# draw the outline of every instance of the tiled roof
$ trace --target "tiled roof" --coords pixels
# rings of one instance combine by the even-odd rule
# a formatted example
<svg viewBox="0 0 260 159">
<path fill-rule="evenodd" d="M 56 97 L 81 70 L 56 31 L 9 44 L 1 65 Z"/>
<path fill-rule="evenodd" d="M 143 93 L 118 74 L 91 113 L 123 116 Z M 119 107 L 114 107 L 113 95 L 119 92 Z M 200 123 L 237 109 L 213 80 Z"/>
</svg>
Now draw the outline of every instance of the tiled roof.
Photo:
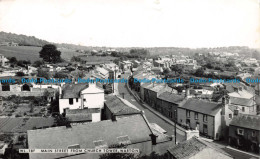
<svg viewBox="0 0 260 159">
<path fill-rule="evenodd" d="M 138 114 L 142 112 L 136 107 L 130 103 L 126 103 L 128 102 L 124 100 L 119 97 L 115 96 L 107 96 L 105 99 L 105 104 L 110 111 L 115 115 L 121 115 L 134 114 Z"/>
<path fill-rule="evenodd" d="M 70 98 L 79 98 L 80 96 L 80 91 L 81 91 L 88 87 L 88 84 L 86 83 L 82 83 L 80 84 L 68 84 L 63 87 L 62 96 L 63 99 Z"/>
<path fill-rule="evenodd" d="M 201 100 L 195 99 L 189 99 L 181 106 L 179 107 L 181 108 L 185 108 L 185 109 L 193 111 L 198 112 L 209 115 L 213 115 L 213 116 L 217 114 L 217 112 L 221 109 L 222 105 L 218 103 Z"/>
<path fill-rule="evenodd" d="M 41 148 L 54 149 L 58 148 L 65 149 L 70 145 L 80 144 L 80 148 L 95 148 L 93 141 L 103 140 L 108 146 L 116 144 L 119 142 L 117 138 L 121 136 L 128 136 L 132 144 L 145 142 L 147 141 L 151 142 L 151 136 L 152 132 L 144 118 L 141 114 L 137 114 L 126 117 L 119 118 L 115 121 L 107 120 L 92 123 L 88 123 L 80 125 L 72 126 L 72 128 L 60 127 L 48 128 L 50 129 L 32 130 L 27 132 L 28 136 L 28 148 Z M 67 153 L 53 153 L 49 154 L 30 154 L 30 158 L 33 159 L 57 158 L 62 157 L 68 155 Z"/>
<path fill-rule="evenodd" d="M 168 149 L 169 153 L 173 155 L 176 159 L 185 159 L 190 157 L 198 153 L 203 150 L 203 149 L 207 147 L 204 143 L 200 142 L 199 140 L 194 137 L 191 139 L 177 145 Z"/>
<path fill-rule="evenodd" d="M 238 115 L 233 117 L 232 121 L 231 121 L 230 125 L 246 128 L 257 130 L 260 130 L 260 116 L 254 115 L 240 114 Z"/>
<path fill-rule="evenodd" d="M 185 97 L 182 95 L 174 94 L 170 92 L 164 92 L 158 96 L 158 100 L 159 99 L 172 103 L 178 104 L 183 101 Z"/>
</svg>

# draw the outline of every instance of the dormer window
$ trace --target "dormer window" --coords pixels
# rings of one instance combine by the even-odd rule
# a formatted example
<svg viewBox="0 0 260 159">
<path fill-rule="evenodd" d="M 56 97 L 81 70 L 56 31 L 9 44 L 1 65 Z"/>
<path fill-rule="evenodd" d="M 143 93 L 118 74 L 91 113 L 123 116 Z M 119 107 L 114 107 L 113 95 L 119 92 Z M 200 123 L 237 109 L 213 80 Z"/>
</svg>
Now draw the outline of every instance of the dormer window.
<svg viewBox="0 0 260 159">
<path fill-rule="evenodd" d="M 120 146 L 121 144 L 126 145 L 131 144 L 131 142 L 127 134 L 126 136 L 123 136 L 117 137 L 117 139 Z"/>
<path fill-rule="evenodd" d="M 93 141 L 94 144 L 96 149 L 101 148 L 106 148 L 109 146 L 103 141 L 105 140 L 96 140 L 98 141 Z"/>
<path fill-rule="evenodd" d="M 78 144 L 74 144 L 76 145 L 70 145 L 69 144 L 68 149 L 80 149 L 80 145 Z"/>
</svg>

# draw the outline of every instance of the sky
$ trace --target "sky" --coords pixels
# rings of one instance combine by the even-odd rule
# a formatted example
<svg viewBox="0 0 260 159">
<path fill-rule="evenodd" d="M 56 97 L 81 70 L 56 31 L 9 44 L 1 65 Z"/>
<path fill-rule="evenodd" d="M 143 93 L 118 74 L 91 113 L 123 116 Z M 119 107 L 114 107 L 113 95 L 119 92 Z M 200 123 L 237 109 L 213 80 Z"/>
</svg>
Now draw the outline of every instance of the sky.
<svg viewBox="0 0 260 159">
<path fill-rule="evenodd" d="M 248 46 L 252 48 L 260 48 L 260 0 L 0 0 L 0 31 L 22 34 L 32 36 L 52 42 L 61 43 L 70 43 L 79 45 L 92 46 L 125 47 L 188 47 L 192 48 L 207 47 L 240 46 Z"/>
</svg>

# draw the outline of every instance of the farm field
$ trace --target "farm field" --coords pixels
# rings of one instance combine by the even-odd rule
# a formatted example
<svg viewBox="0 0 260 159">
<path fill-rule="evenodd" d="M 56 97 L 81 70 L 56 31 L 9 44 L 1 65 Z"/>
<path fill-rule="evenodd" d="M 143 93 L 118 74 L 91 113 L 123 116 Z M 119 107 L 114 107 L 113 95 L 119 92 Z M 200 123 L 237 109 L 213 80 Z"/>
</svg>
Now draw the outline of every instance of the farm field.
<svg viewBox="0 0 260 159">
<path fill-rule="evenodd" d="M 0 46 L 0 54 L 1 54 L 7 57 L 15 57 L 19 60 L 29 60 L 32 62 L 36 61 L 37 60 L 41 60 L 39 57 L 39 53 L 41 49 L 41 47 L 25 46 Z M 82 53 L 79 53 L 73 50 L 63 48 L 59 50 L 63 53 L 61 53 L 61 57 L 66 60 L 70 60 L 72 56 L 76 56 L 83 55 Z"/>
<path fill-rule="evenodd" d="M 116 57 L 108 56 L 90 56 L 82 55 L 84 56 L 79 56 L 81 59 L 86 61 L 87 62 L 101 62 L 114 61 L 112 60 L 116 59 Z"/>
</svg>

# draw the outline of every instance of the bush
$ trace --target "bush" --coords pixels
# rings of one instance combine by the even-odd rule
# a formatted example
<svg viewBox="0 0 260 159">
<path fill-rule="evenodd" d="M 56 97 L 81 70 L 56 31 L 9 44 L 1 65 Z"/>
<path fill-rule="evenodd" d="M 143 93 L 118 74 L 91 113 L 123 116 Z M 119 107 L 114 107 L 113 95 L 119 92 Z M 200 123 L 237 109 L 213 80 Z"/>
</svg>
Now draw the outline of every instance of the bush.
<svg viewBox="0 0 260 159">
<path fill-rule="evenodd" d="M 22 117 L 22 115 L 20 114 L 16 114 L 15 117 Z"/>
</svg>

